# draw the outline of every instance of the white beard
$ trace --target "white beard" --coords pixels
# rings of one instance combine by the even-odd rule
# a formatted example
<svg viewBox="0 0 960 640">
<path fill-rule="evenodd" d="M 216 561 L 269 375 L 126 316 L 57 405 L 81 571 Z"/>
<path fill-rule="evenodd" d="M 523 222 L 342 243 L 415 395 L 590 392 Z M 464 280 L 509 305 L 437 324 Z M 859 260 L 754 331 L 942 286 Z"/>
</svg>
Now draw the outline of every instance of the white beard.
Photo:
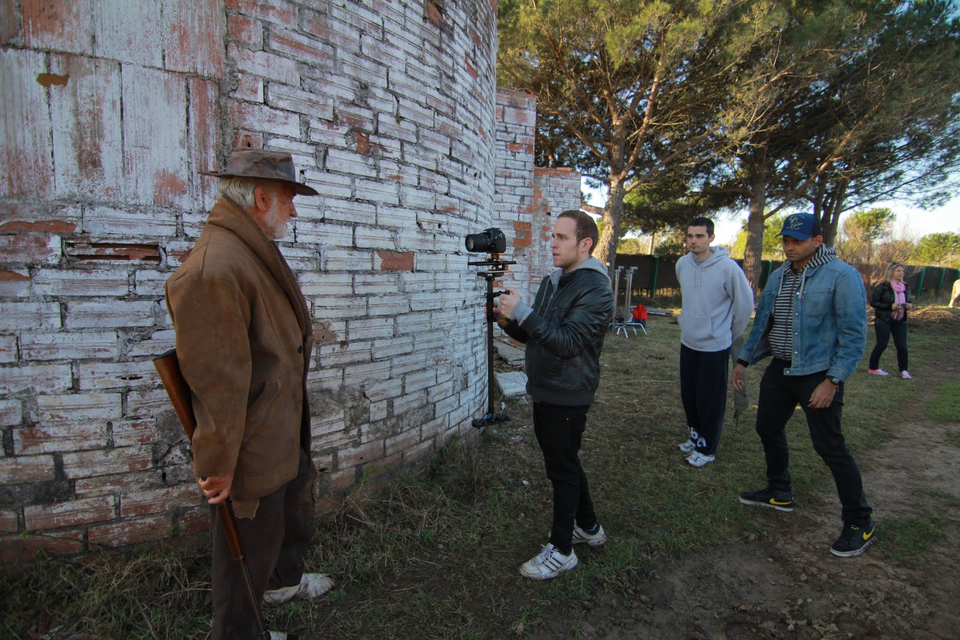
<svg viewBox="0 0 960 640">
<path fill-rule="evenodd" d="M 289 219 L 282 223 L 280 221 L 280 215 L 275 202 L 264 216 L 264 223 L 266 227 L 268 237 L 274 240 L 278 240 L 287 236 L 289 232 Z"/>
</svg>

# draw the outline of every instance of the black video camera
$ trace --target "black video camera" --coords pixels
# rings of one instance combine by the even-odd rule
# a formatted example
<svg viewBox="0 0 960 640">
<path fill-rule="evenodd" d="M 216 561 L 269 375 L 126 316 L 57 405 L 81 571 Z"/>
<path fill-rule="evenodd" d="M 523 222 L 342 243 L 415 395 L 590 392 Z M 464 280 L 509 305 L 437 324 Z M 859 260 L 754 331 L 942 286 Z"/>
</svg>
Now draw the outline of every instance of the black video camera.
<svg viewBox="0 0 960 640">
<path fill-rule="evenodd" d="M 465 247 L 468 252 L 477 253 L 504 253 L 506 250 L 506 238 L 503 232 L 497 228 L 489 228 L 480 233 L 467 235 L 465 239 Z"/>
</svg>

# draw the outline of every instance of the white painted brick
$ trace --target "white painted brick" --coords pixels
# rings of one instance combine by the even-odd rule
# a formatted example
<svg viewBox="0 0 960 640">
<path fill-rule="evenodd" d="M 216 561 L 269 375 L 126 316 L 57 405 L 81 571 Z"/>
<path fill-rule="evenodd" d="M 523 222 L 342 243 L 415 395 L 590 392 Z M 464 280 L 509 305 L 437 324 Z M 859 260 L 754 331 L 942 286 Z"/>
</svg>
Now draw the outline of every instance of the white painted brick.
<svg viewBox="0 0 960 640">
<path fill-rule="evenodd" d="M 32 455 L 46 453 L 95 449 L 101 449 L 107 445 L 107 432 L 106 425 L 100 422 L 72 421 L 68 424 L 54 425 L 45 425 L 13 430 L 13 439 L 14 451 L 16 455 Z"/>
<path fill-rule="evenodd" d="M 135 446 L 133 447 L 120 447 L 108 450 L 99 450 L 71 453 L 63 453 L 62 458 L 65 477 L 71 480 L 144 470 L 152 467 L 151 446 Z"/>
<path fill-rule="evenodd" d="M 396 317 L 396 322 L 395 331 L 397 335 L 415 334 L 422 332 L 424 327 L 429 327 L 431 320 L 431 314 L 425 312 L 421 313 L 411 313 Z"/>
<path fill-rule="evenodd" d="M 385 318 L 372 318 L 353 320 L 347 321 L 347 338 L 350 342 L 363 340 L 389 338 L 393 336 L 395 322 L 393 317 Z"/>
<path fill-rule="evenodd" d="M 259 103 L 264 102 L 265 93 L 264 90 L 264 81 L 262 77 L 252 75 L 244 73 L 236 73 L 237 89 L 230 95 L 236 99 Z"/>
<path fill-rule="evenodd" d="M 172 409 L 169 398 L 163 388 L 143 389 L 137 388 L 126 393 L 126 398 L 124 418 L 143 418 L 154 417 Z"/>
<path fill-rule="evenodd" d="M 429 210 L 434 210 L 437 205 L 436 192 L 415 188 L 400 186 L 400 199 L 403 205 L 412 209 Z"/>
<path fill-rule="evenodd" d="M 351 386 L 362 385 L 367 385 L 377 381 L 389 379 L 391 370 L 391 363 L 388 360 L 382 361 L 344 366 L 344 385 Z"/>
<path fill-rule="evenodd" d="M 376 206 L 369 203 L 363 203 L 354 201 L 350 202 L 341 202 L 329 201 L 325 203 L 324 212 L 325 220 L 331 221 L 364 224 L 371 224 L 375 221 L 376 215 Z"/>
<path fill-rule="evenodd" d="M 323 321 L 335 320 L 365 316 L 367 311 L 366 298 L 356 297 L 336 298 L 321 296 L 314 299 L 313 317 Z"/>
<path fill-rule="evenodd" d="M 251 75 L 273 80 L 292 86 L 298 86 L 300 78 L 297 62 L 278 55 L 262 51 L 252 51 L 232 43 L 228 47 L 228 59 L 232 60 L 240 71 L 245 72 Z"/>
<path fill-rule="evenodd" d="M 119 347 L 118 336 L 116 332 L 89 333 L 85 332 L 51 334 L 41 333 L 23 333 L 20 339 L 23 358 L 32 361 L 78 359 L 113 358 L 118 355 Z"/>
<path fill-rule="evenodd" d="M 343 342 L 345 343 L 328 344 L 319 346 L 319 359 L 321 366 L 326 367 L 333 365 L 342 365 L 346 364 L 371 361 L 371 342 Z"/>
<path fill-rule="evenodd" d="M 364 180 L 358 178 L 355 182 L 354 190 L 357 198 L 390 205 L 400 205 L 398 186 L 389 182 L 384 182 L 377 180 Z"/>
<path fill-rule="evenodd" d="M 409 312 L 410 308 L 409 303 L 406 297 L 400 294 L 389 296 L 374 296 L 369 299 L 368 306 L 368 313 L 370 317 L 381 316 L 388 316 L 395 317 Z"/>
<path fill-rule="evenodd" d="M 100 394 L 78 394 L 37 396 L 37 419 L 44 423 L 120 418 L 121 414 L 121 395 L 114 393 L 104 393 Z"/>
<path fill-rule="evenodd" d="M 126 354 L 129 357 L 142 357 L 146 356 L 155 357 L 175 347 L 175 333 L 171 328 L 152 332 L 150 338 L 136 343 Z M 162 314 L 166 315 L 165 308 Z"/>
<path fill-rule="evenodd" d="M 269 29 L 268 45 L 270 49 L 314 68 L 331 68 L 336 58 L 334 47 L 321 40 L 309 35 L 303 35 L 291 30 L 279 29 Z"/>
<path fill-rule="evenodd" d="M 316 272 L 314 273 L 300 273 L 298 277 L 300 288 L 305 297 L 322 296 L 350 296 L 353 292 L 353 276 L 348 273 L 332 273 Z"/>
<path fill-rule="evenodd" d="M 318 222 L 297 220 L 297 242 L 316 244 L 327 247 L 352 247 L 354 230 L 352 226 L 334 224 L 329 222 Z"/>
<path fill-rule="evenodd" d="M 407 355 L 403 355 L 392 358 L 393 375 L 397 377 L 407 373 L 422 370 L 426 358 L 425 354 L 415 352 Z"/>
<path fill-rule="evenodd" d="M 386 339 L 375 339 L 373 343 L 372 354 L 374 358 L 391 358 L 399 355 L 411 353 L 413 349 L 413 345 L 414 341 L 412 336 L 402 336 Z"/>
<path fill-rule="evenodd" d="M 373 253 L 369 251 L 348 249 L 331 248 L 324 253 L 323 258 L 323 268 L 328 271 L 370 271 L 373 267 Z"/>
<path fill-rule="evenodd" d="M 136 446 L 153 442 L 156 436 L 156 420 L 151 418 L 147 418 L 139 420 L 112 421 L 112 428 L 113 444 L 118 447 Z"/>
<path fill-rule="evenodd" d="M 32 366 L 8 367 L 0 367 L 0 393 L 11 394 L 29 390 L 36 393 L 56 393 L 70 388 L 72 381 L 70 365 L 34 365 Z"/>
<path fill-rule="evenodd" d="M 386 419 L 389 414 L 389 400 L 384 400 L 379 402 L 372 402 L 370 405 L 370 418 L 371 422 L 381 421 Z"/>
<path fill-rule="evenodd" d="M 355 243 L 358 248 L 368 248 L 377 249 L 396 250 L 396 245 L 394 233 L 389 230 L 365 226 L 357 226 L 354 233 Z"/>
<path fill-rule="evenodd" d="M 395 416 L 401 416 L 407 412 L 426 408 L 428 404 L 425 391 L 418 391 L 414 393 L 407 394 L 393 400 L 393 411 Z"/>
<path fill-rule="evenodd" d="M 152 387 L 157 385 L 159 381 L 155 368 L 150 360 L 115 362 L 105 363 L 86 363 L 80 364 L 77 379 L 80 390 L 93 391 L 148 386 Z"/>
<path fill-rule="evenodd" d="M 33 282 L 34 289 L 39 295 L 48 296 L 68 296 L 72 297 L 87 296 L 123 296 L 129 292 L 129 275 L 126 270 L 116 269 L 77 269 L 63 270 L 41 269 L 34 275 Z"/>
<path fill-rule="evenodd" d="M 155 302 L 122 301 L 106 302 L 78 302 L 67 303 L 66 327 L 73 329 L 81 328 L 134 327 L 148 327 L 153 326 L 161 315 L 166 315 L 166 310 L 160 308 L 159 304 Z"/>
<path fill-rule="evenodd" d="M 23 416 L 22 411 L 22 403 L 20 400 L 0 399 L 0 426 L 11 426 L 20 424 Z"/>
<path fill-rule="evenodd" d="M 349 199 L 352 195 L 352 177 L 338 173 L 332 173 L 324 171 L 308 170 L 305 173 L 306 183 L 318 191 L 323 198 L 322 202 L 326 202 L 329 199 Z"/>
<path fill-rule="evenodd" d="M 434 369 L 411 373 L 404 376 L 404 391 L 408 394 L 422 390 L 435 385 L 436 381 L 436 374 Z"/>
<path fill-rule="evenodd" d="M 63 90 L 51 92 L 51 112 L 53 119 L 53 138 L 57 191 L 60 197 L 95 194 L 99 197 L 118 197 L 123 180 L 123 164 L 120 104 L 120 66 L 113 61 L 74 56 L 51 56 L 52 73 L 69 76 L 68 84 Z M 95 121 L 97 126 L 88 126 Z"/>
<path fill-rule="evenodd" d="M 43 53 L 4 48 L 0 52 L 0 86 L 5 88 L 2 136 L 0 134 L 0 157 L 5 158 L 3 175 L 0 179 L 0 198 L 31 198 L 44 199 L 52 195 L 54 184 L 49 113 L 47 102 L 47 89 L 36 82 L 37 75 L 46 72 Z M 16 162 L 6 161 L 15 158 Z"/>
<path fill-rule="evenodd" d="M 229 105 L 229 114 L 231 119 L 237 127 L 247 129 L 256 130 L 272 134 L 300 139 L 300 118 L 297 114 L 268 107 L 260 104 L 235 102 Z"/>
<path fill-rule="evenodd" d="M 0 335 L 0 363 L 8 364 L 17 362 L 18 358 L 17 341 L 17 337 L 13 335 Z"/>
<path fill-rule="evenodd" d="M 349 174 L 355 176 L 362 176 L 373 179 L 377 177 L 377 170 L 373 158 L 361 155 L 351 151 L 331 148 L 327 152 L 325 164 L 325 169 L 328 171 Z"/>
<path fill-rule="evenodd" d="M 139 296 L 152 297 L 163 296 L 165 283 L 168 278 L 172 275 L 172 272 L 164 272 L 149 270 L 139 270 L 134 272 L 134 293 Z"/>
<path fill-rule="evenodd" d="M 124 185 L 125 195 L 131 200 L 144 204 L 172 205 L 187 208 L 189 204 L 189 193 L 187 187 L 189 181 L 187 148 L 186 85 L 183 77 L 125 64 L 122 69 L 124 172 L 126 178 Z"/>
<path fill-rule="evenodd" d="M 296 271 L 315 271 L 319 269 L 320 259 L 318 248 L 307 243 L 301 245 L 289 243 L 279 243 L 279 248 L 290 268 Z"/>
<path fill-rule="evenodd" d="M 97 238 L 105 238 L 117 236 L 128 238 L 156 238 L 174 236 L 176 232 L 176 221 L 172 212 L 151 210 L 135 210 L 117 209 L 106 207 L 90 207 L 85 212 L 83 218 L 83 232 Z"/>
</svg>

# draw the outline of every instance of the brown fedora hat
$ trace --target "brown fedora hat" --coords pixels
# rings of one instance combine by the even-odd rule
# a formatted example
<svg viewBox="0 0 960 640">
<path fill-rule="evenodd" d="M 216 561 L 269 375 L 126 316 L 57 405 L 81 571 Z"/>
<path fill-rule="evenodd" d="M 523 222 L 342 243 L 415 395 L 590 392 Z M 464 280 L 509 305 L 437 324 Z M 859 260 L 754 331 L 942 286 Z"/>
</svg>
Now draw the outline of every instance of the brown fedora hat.
<svg viewBox="0 0 960 640">
<path fill-rule="evenodd" d="M 199 174 L 220 178 L 253 178 L 290 184 L 298 195 L 316 196 L 320 194 L 316 190 L 296 180 L 296 171 L 292 156 L 289 153 L 259 149 L 239 149 L 232 152 L 225 168 L 219 171 L 200 171 Z"/>
</svg>

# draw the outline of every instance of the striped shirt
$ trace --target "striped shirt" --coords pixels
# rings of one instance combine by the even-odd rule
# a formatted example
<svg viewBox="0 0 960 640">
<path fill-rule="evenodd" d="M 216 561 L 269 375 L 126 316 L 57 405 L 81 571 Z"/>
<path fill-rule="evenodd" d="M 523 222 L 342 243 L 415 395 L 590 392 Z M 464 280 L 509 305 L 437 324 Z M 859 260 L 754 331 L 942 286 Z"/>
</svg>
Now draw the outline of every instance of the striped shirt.
<svg viewBox="0 0 960 640">
<path fill-rule="evenodd" d="M 807 269 L 825 264 L 837 258 L 835 251 L 822 244 L 803 268 L 795 270 L 790 262 L 785 262 L 782 268 L 783 274 L 779 290 L 776 297 L 772 314 L 773 322 L 768 338 L 773 357 L 781 360 L 792 361 L 793 351 L 793 303 L 797 295 L 802 296 L 802 291 Z"/>
</svg>

